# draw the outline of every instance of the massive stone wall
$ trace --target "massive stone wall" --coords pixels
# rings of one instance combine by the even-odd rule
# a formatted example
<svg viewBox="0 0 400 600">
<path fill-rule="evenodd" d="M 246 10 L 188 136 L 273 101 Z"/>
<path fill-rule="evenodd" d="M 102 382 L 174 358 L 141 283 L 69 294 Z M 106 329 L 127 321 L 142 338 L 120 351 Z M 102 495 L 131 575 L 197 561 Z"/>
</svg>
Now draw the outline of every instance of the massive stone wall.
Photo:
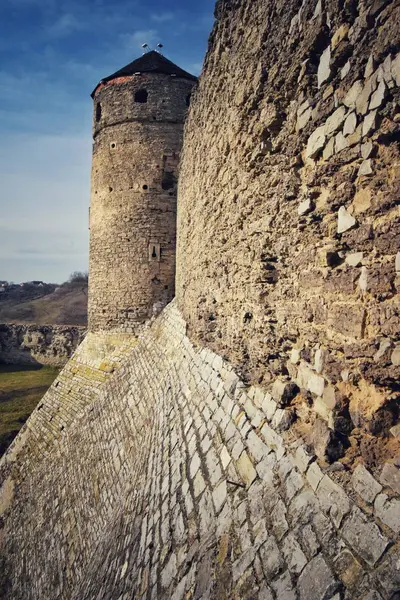
<svg viewBox="0 0 400 600">
<path fill-rule="evenodd" d="M 359 599 L 370 600 L 395 599 L 400 591 L 399 569 L 399 470 L 391 461 L 371 472 L 360 463 L 353 469 L 340 470 L 319 465 L 313 452 L 281 427 L 286 412 L 261 388 L 245 386 L 227 362 L 209 350 L 195 348 L 185 335 L 186 325 L 173 303 L 139 338 L 112 339 L 91 333 L 39 406 L 1 463 L 3 482 L 0 505 L 3 516 L 2 543 L 2 594 L 10 600 L 115 599 L 333 600 Z"/>
<path fill-rule="evenodd" d="M 62 326 L 50 325 L 42 326 L 34 325 L 0 324 L 0 363 L 11 364 L 43 364 L 61 366 L 65 364 L 82 341 L 87 328 L 76 326 Z"/>
<path fill-rule="evenodd" d="M 177 299 L 189 326 L 189 337 L 229 358 L 248 381 L 260 383 L 269 390 L 278 375 L 282 380 L 274 390 L 275 397 L 289 404 L 300 387 L 302 394 L 301 409 L 294 414 L 322 434 L 325 422 L 336 432 L 335 453 L 341 445 L 355 447 L 366 457 L 399 451 L 382 448 L 397 435 L 400 366 L 399 278 L 400 104 L 400 7 L 398 2 L 338 0 L 271 1 L 259 0 L 221 0 L 216 7 L 216 21 L 199 86 L 187 123 L 179 189 Z M 367 436 L 361 440 L 348 435 L 352 427 L 381 438 L 379 445 Z M 315 413 L 324 420 L 314 425 Z"/>
<path fill-rule="evenodd" d="M 176 207 L 177 169 L 183 134 L 183 125 L 187 109 L 187 103 L 194 81 L 157 73 L 140 73 L 131 77 L 119 78 L 99 87 L 94 96 L 94 132 L 91 203 L 90 211 L 89 330 L 114 329 L 131 330 L 135 323 L 145 320 L 174 297 L 175 285 Z M 140 92 L 147 94 L 145 102 L 135 102 L 135 95 Z"/>
</svg>

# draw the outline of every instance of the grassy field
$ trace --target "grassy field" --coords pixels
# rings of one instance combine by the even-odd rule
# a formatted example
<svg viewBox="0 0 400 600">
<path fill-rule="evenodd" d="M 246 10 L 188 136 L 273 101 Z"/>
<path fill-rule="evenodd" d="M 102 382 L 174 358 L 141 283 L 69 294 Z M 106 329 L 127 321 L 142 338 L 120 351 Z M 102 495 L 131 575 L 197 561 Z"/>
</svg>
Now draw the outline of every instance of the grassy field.
<svg viewBox="0 0 400 600">
<path fill-rule="evenodd" d="M 59 369 L 53 367 L 4 365 L 0 365 L 0 456 L 3 454 L 8 446 L 17 434 L 51 384 L 59 373 Z"/>
</svg>

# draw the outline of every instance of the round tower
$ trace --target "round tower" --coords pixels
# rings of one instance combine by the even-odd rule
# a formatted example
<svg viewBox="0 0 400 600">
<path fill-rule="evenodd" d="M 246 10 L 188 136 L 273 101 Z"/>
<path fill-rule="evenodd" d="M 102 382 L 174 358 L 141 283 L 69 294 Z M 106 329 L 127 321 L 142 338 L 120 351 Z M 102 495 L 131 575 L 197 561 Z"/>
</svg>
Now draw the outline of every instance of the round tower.
<svg viewBox="0 0 400 600">
<path fill-rule="evenodd" d="M 182 144 L 184 122 L 195 77 L 178 67 L 156 51 L 151 51 L 100 82 L 92 94 L 94 102 L 92 179 L 91 186 L 89 286 L 88 313 L 90 331 L 117 329 L 129 331 L 135 323 L 149 319 L 156 309 L 167 304 L 174 296 L 175 274 L 177 184 L 179 155 Z"/>
</svg>

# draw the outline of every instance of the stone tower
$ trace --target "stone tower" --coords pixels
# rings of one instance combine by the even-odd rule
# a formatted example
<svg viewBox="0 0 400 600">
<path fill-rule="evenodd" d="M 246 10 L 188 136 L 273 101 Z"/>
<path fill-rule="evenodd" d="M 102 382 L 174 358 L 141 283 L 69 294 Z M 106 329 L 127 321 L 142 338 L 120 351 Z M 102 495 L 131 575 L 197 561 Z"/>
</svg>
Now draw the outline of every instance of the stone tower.
<svg viewBox="0 0 400 600">
<path fill-rule="evenodd" d="M 178 164 L 182 142 L 185 117 L 196 78 L 174 64 L 156 51 L 151 51 L 100 82 L 91 95 L 94 101 L 92 183 L 90 215 L 89 316 L 89 331 L 117 329 L 130 332 L 133 325 L 150 317 L 156 309 L 168 303 L 174 297 L 175 279 L 176 220 Z"/>
</svg>

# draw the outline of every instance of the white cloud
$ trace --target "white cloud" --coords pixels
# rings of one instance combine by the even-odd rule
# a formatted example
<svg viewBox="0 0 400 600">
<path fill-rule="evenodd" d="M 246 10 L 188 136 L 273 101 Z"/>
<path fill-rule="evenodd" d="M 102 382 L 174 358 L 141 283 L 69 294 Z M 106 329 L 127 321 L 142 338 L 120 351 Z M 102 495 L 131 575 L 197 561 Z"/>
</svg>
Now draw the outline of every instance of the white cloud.
<svg viewBox="0 0 400 600">
<path fill-rule="evenodd" d="M 160 13 L 155 13 L 151 14 L 151 19 L 156 22 L 159 23 L 163 23 L 174 20 L 176 15 L 172 12 L 162 12 Z"/>
<path fill-rule="evenodd" d="M 78 31 L 84 28 L 82 21 L 78 20 L 74 14 L 70 13 L 64 13 L 53 22 L 47 29 L 47 34 L 53 37 L 58 38 L 67 36 L 76 31 Z"/>
</svg>

